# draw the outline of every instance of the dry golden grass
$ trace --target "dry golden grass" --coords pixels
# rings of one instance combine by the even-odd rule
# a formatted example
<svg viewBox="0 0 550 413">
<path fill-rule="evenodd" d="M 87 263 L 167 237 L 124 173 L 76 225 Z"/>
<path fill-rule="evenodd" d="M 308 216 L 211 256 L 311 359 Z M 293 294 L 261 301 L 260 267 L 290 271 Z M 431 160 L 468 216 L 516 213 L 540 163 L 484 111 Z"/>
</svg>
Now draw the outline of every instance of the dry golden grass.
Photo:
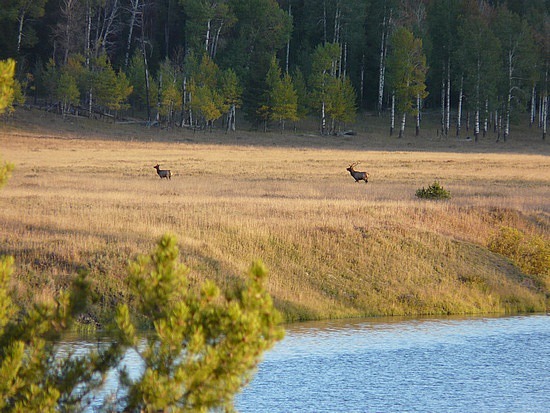
<svg viewBox="0 0 550 413">
<path fill-rule="evenodd" d="M 13 176 L 0 194 L 0 253 L 16 256 L 17 268 L 14 287 L 21 302 L 49 296 L 65 286 L 80 267 L 88 270 L 98 296 L 94 311 L 99 315 L 126 296 L 124 282 L 126 261 L 139 253 L 149 252 L 160 235 L 168 231 L 178 236 L 183 261 L 191 268 L 191 281 L 211 277 L 226 288 L 240 278 L 254 259 L 262 258 L 271 272 L 268 289 L 288 320 L 297 319 L 372 315 L 473 313 L 515 311 L 545 311 L 545 291 L 538 291 L 513 264 L 487 251 L 487 240 L 502 224 L 547 237 L 550 224 L 550 144 L 528 134 L 501 145 L 487 139 L 477 144 L 453 138 L 437 139 L 428 132 L 419 137 L 389 138 L 373 131 L 381 126 L 371 119 L 356 137 L 321 137 L 301 131 L 292 134 L 240 132 L 230 135 L 179 130 L 167 131 L 78 120 L 72 124 L 39 112 L 19 114 L 16 120 L 3 125 L 0 134 L 0 156 L 16 165 Z M 450 202 L 421 201 L 414 196 L 416 189 L 430 185 L 436 179 L 453 194 Z M 355 183 L 344 168 L 358 159 L 371 175 L 369 184 Z M 160 180 L 152 167 L 157 163 L 174 174 L 170 181 Z"/>
</svg>

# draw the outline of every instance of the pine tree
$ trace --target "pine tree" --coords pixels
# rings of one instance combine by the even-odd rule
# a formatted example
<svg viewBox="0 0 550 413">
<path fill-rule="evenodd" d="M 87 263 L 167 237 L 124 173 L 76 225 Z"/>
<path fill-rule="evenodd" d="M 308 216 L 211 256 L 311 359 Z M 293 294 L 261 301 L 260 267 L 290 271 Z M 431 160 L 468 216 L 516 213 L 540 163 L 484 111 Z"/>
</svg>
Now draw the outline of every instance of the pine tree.
<svg viewBox="0 0 550 413">
<path fill-rule="evenodd" d="M 128 390 L 127 411 L 206 411 L 214 409 L 233 410 L 233 397 L 247 383 L 263 352 L 273 346 L 283 335 L 283 330 L 278 325 L 280 318 L 263 286 L 266 276 L 265 266 L 258 262 L 251 267 L 248 284 L 225 296 L 221 295 L 220 291 L 214 283 L 207 281 L 196 292 L 189 284 L 186 276 L 189 270 L 178 262 L 179 253 L 175 237 L 166 234 L 159 240 L 156 250 L 150 255 L 142 255 L 130 264 L 129 287 L 135 296 L 137 307 L 133 313 L 145 318 L 151 322 L 154 331 L 147 335 L 143 344 L 132 319 L 128 305 L 121 305 L 117 312 L 118 339 L 129 346 L 140 355 L 146 368 L 139 377 L 132 380 L 125 373 L 123 383 Z"/>
</svg>

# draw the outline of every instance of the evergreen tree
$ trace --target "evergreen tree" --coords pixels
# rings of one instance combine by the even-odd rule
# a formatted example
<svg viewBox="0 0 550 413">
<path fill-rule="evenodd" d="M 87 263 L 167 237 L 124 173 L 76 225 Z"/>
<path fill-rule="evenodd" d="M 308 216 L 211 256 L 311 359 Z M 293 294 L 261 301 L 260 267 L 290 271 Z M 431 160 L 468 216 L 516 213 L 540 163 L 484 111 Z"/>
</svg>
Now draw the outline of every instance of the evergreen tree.
<svg viewBox="0 0 550 413">
<path fill-rule="evenodd" d="M 117 309 L 118 339 L 139 354 L 144 362 L 145 369 L 139 377 L 132 380 L 127 374 L 123 374 L 123 383 L 128 390 L 126 411 L 208 411 L 214 409 L 233 410 L 233 397 L 248 382 L 264 351 L 272 347 L 283 335 L 283 329 L 278 326 L 280 318 L 263 286 L 267 272 L 261 263 L 255 263 L 250 270 L 250 277 L 246 286 L 237 289 L 224 297 L 214 283 L 206 281 L 196 293 L 185 278 L 189 270 L 178 262 L 179 251 L 174 236 L 165 235 L 159 240 L 156 250 L 149 256 L 142 255 L 130 264 L 129 286 L 135 297 L 137 305 L 137 315 L 144 317 L 151 322 L 153 329 L 146 337 L 144 346 L 130 315 L 130 308 L 124 304 Z"/>
<path fill-rule="evenodd" d="M 258 108 L 262 105 L 265 94 L 268 88 L 265 83 L 266 76 L 272 56 L 285 47 L 292 31 L 292 18 L 282 9 L 275 0 L 231 0 L 231 8 L 237 20 L 230 32 L 230 39 L 222 53 L 218 54 L 221 67 L 232 68 L 236 72 L 241 84 L 247 85 L 243 92 L 243 109 L 251 121 L 258 121 Z"/>
<path fill-rule="evenodd" d="M 145 346 L 132 320 L 129 307 L 125 304 L 118 307 L 115 324 L 110 328 L 116 340 L 104 348 L 84 355 L 63 354 L 56 344 L 61 334 L 69 328 L 76 315 L 85 310 L 88 298 L 88 284 L 82 275 L 76 279 L 70 292 L 61 292 L 54 302 L 36 303 L 24 313 L 12 302 L 8 288 L 13 270 L 13 257 L 0 257 L 0 411 L 7 412 L 45 413 L 63 411 L 82 411 L 84 400 L 101 386 L 108 371 L 120 363 L 128 346 L 140 355 L 145 365 L 142 375 L 132 380 L 124 370 L 121 375 L 121 385 L 127 389 L 127 396 L 122 399 L 115 397 L 114 404 L 125 411 L 156 411 L 160 410 L 203 411 L 219 408 L 233 411 L 233 398 L 249 381 L 263 353 L 283 337 L 284 331 L 279 325 L 280 317 L 264 287 L 266 271 L 260 262 L 252 266 L 248 283 L 222 296 L 216 284 L 206 281 L 197 292 L 189 286 L 186 278 L 187 268 L 178 262 L 178 251 L 174 237 L 166 235 L 161 238 L 155 251 L 149 256 L 140 256 L 130 264 L 128 282 L 135 296 L 137 311 L 134 315 L 152 326 L 154 332 L 146 335 Z M 6 178 L 0 170 L 0 181 Z"/>
</svg>

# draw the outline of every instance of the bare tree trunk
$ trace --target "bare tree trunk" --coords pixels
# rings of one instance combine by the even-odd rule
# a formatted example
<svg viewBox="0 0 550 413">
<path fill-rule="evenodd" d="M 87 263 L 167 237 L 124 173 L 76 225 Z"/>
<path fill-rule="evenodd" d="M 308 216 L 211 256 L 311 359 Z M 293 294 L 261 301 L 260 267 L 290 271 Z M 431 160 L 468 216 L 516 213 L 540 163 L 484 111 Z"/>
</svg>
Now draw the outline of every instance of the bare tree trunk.
<svg viewBox="0 0 550 413">
<path fill-rule="evenodd" d="M 442 76 L 441 87 L 441 132 L 442 136 L 446 135 L 445 128 L 445 111 L 446 93 L 445 82 L 445 78 L 446 77 Z"/>
<path fill-rule="evenodd" d="M 326 131 L 326 119 L 325 106 L 325 102 L 323 99 L 322 103 L 321 114 L 321 134 L 324 135 L 325 135 Z"/>
<path fill-rule="evenodd" d="M 483 131 L 483 137 L 486 137 L 488 129 L 488 114 L 489 116 L 488 109 L 488 103 L 489 105 L 488 99 L 486 99 L 485 104 L 484 118 Z"/>
<path fill-rule="evenodd" d="M 391 135 L 392 137 L 395 126 L 395 92 L 392 93 L 391 102 L 391 110 L 390 129 L 390 137 Z"/>
<path fill-rule="evenodd" d="M 90 48 L 92 24 L 92 13 L 90 1 L 88 0 L 86 6 L 86 26 L 85 43 L 86 41 L 85 48 L 85 57 L 86 67 L 90 67 L 91 50 Z"/>
<path fill-rule="evenodd" d="M 363 53 L 362 60 L 360 70 L 360 106 L 363 107 L 364 93 L 364 82 L 365 66 L 364 64 L 365 56 Z"/>
<path fill-rule="evenodd" d="M 131 16 L 129 26 L 129 32 L 126 45 L 125 63 L 125 67 L 128 68 L 131 47 L 133 31 L 133 29 L 137 19 L 139 6 L 140 4 L 140 0 L 130 0 L 131 6 Z"/>
<path fill-rule="evenodd" d="M 208 19 L 207 24 L 207 28 L 205 38 L 205 49 L 206 53 L 210 56 L 210 49 L 209 51 L 210 41 L 211 23 L 211 19 Z"/>
<path fill-rule="evenodd" d="M 445 131 L 445 135 L 447 136 L 450 130 L 450 126 L 451 100 L 451 60 L 449 56 L 447 63 L 447 77 L 446 104 L 446 114 Z"/>
<path fill-rule="evenodd" d="M 461 76 L 461 81 L 460 85 L 459 98 L 457 114 L 457 120 L 456 137 L 460 136 L 461 126 L 462 111 L 463 99 L 463 76 Z"/>
<path fill-rule="evenodd" d="M 286 56 L 285 69 L 285 73 L 288 74 L 289 72 L 289 63 L 290 43 L 290 38 L 289 36 L 286 47 Z M 291 1 L 289 1 L 288 12 L 289 17 L 292 18 Z"/>
<path fill-rule="evenodd" d="M 529 126 L 531 128 L 536 118 L 536 82 L 533 82 L 531 97 L 530 117 Z"/>
<path fill-rule="evenodd" d="M 343 54 L 343 62 L 341 62 L 341 64 L 342 68 L 340 72 L 342 79 L 345 79 L 346 77 L 347 57 L 347 42 L 344 43 Z"/>
<path fill-rule="evenodd" d="M 221 22 L 219 27 L 218 28 L 217 32 L 216 30 L 216 35 L 212 43 L 213 43 L 212 46 L 211 58 L 214 59 L 217 53 L 217 48 L 219 41 L 219 39 L 224 22 Z"/>
<path fill-rule="evenodd" d="M 474 139 L 477 143 L 480 130 L 480 112 L 479 105 L 477 105 L 475 113 L 474 128 Z"/>
<path fill-rule="evenodd" d="M 416 136 L 419 136 L 420 127 L 421 115 L 421 99 L 419 94 L 417 94 L 417 104 L 416 123 L 416 130 L 415 132 Z"/>
<path fill-rule="evenodd" d="M 512 86 L 513 64 L 513 52 L 509 50 L 508 57 L 508 89 L 506 105 L 505 123 L 504 127 L 503 140 L 506 141 L 509 134 L 510 124 L 511 109 L 512 93 Z"/>
<path fill-rule="evenodd" d="M 385 82 L 386 60 L 387 52 L 387 48 L 389 33 L 389 29 L 391 22 L 391 9 L 389 19 L 386 21 L 386 12 L 384 8 L 384 16 L 382 26 L 382 34 L 380 46 L 379 78 L 378 91 L 378 113 L 380 117 L 382 111 L 383 103 L 383 99 Z"/>
<path fill-rule="evenodd" d="M 402 138 L 404 135 L 405 126 L 406 122 L 406 112 L 403 112 L 400 129 L 399 136 L 399 138 Z"/>
<path fill-rule="evenodd" d="M 548 115 L 548 108 L 549 104 L 548 100 L 548 96 L 545 96 L 543 100 L 543 106 L 541 109 L 543 113 L 542 126 L 542 139 L 545 140 L 547 131 Z"/>
<path fill-rule="evenodd" d="M 24 21 L 25 17 L 25 12 L 23 11 L 18 17 L 18 24 L 19 22 L 18 29 L 18 33 L 17 50 L 17 54 L 19 55 L 21 47 L 23 34 Z"/>
<path fill-rule="evenodd" d="M 546 136 L 548 119 L 549 101 L 547 92 L 548 88 L 547 89 L 548 81 L 548 64 L 546 67 L 544 80 L 544 84 L 542 88 L 542 104 L 540 110 L 542 113 L 542 139 L 545 140 Z"/>
<path fill-rule="evenodd" d="M 160 112 L 162 100 L 162 94 L 163 82 L 162 73 L 161 71 L 159 77 L 158 81 L 157 98 L 157 106 L 156 104 L 157 110 L 155 118 L 155 119 L 159 124 L 160 126 Z"/>
<path fill-rule="evenodd" d="M 187 80 L 186 76 L 184 76 L 182 82 L 182 93 L 181 97 L 182 101 L 181 114 L 181 118 L 180 127 L 183 127 L 185 124 L 185 111 L 187 100 L 186 102 L 187 86 Z"/>
<path fill-rule="evenodd" d="M 497 143 L 500 139 L 500 138 L 502 131 L 502 113 L 499 111 L 497 119 Z"/>
<path fill-rule="evenodd" d="M 149 125 L 151 121 L 150 100 L 149 95 L 150 91 L 149 74 L 147 56 L 145 45 L 144 29 L 142 26 L 141 35 L 141 40 L 142 54 L 144 62 L 144 71 L 146 90 L 146 101 L 147 117 L 147 121 Z"/>
<path fill-rule="evenodd" d="M 227 114 L 227 124 L 226 133 L 230 131 L 235 131 L 236 129 L 236 111 L 235 104 L 232 104 L 229 109 L 228 113 Z"/>
</svg>

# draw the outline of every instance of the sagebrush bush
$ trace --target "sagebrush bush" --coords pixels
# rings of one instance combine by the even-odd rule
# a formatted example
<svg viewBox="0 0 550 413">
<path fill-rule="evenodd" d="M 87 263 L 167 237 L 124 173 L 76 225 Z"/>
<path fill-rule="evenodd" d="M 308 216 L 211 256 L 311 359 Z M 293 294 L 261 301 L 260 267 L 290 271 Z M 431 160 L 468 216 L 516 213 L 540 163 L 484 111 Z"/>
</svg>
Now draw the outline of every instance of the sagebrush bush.
<svg viewBox="0 0 550 413">
<path fill-rule="evenodd" d="M 449 191 L 445 190 L 439 183 L 438 181 L 434 181 L 434 183 L 427 188 L 418 189 L 416 192 L 416 197 L 424 199 L 450 199 L 451 195 Z"/>
</svg>

